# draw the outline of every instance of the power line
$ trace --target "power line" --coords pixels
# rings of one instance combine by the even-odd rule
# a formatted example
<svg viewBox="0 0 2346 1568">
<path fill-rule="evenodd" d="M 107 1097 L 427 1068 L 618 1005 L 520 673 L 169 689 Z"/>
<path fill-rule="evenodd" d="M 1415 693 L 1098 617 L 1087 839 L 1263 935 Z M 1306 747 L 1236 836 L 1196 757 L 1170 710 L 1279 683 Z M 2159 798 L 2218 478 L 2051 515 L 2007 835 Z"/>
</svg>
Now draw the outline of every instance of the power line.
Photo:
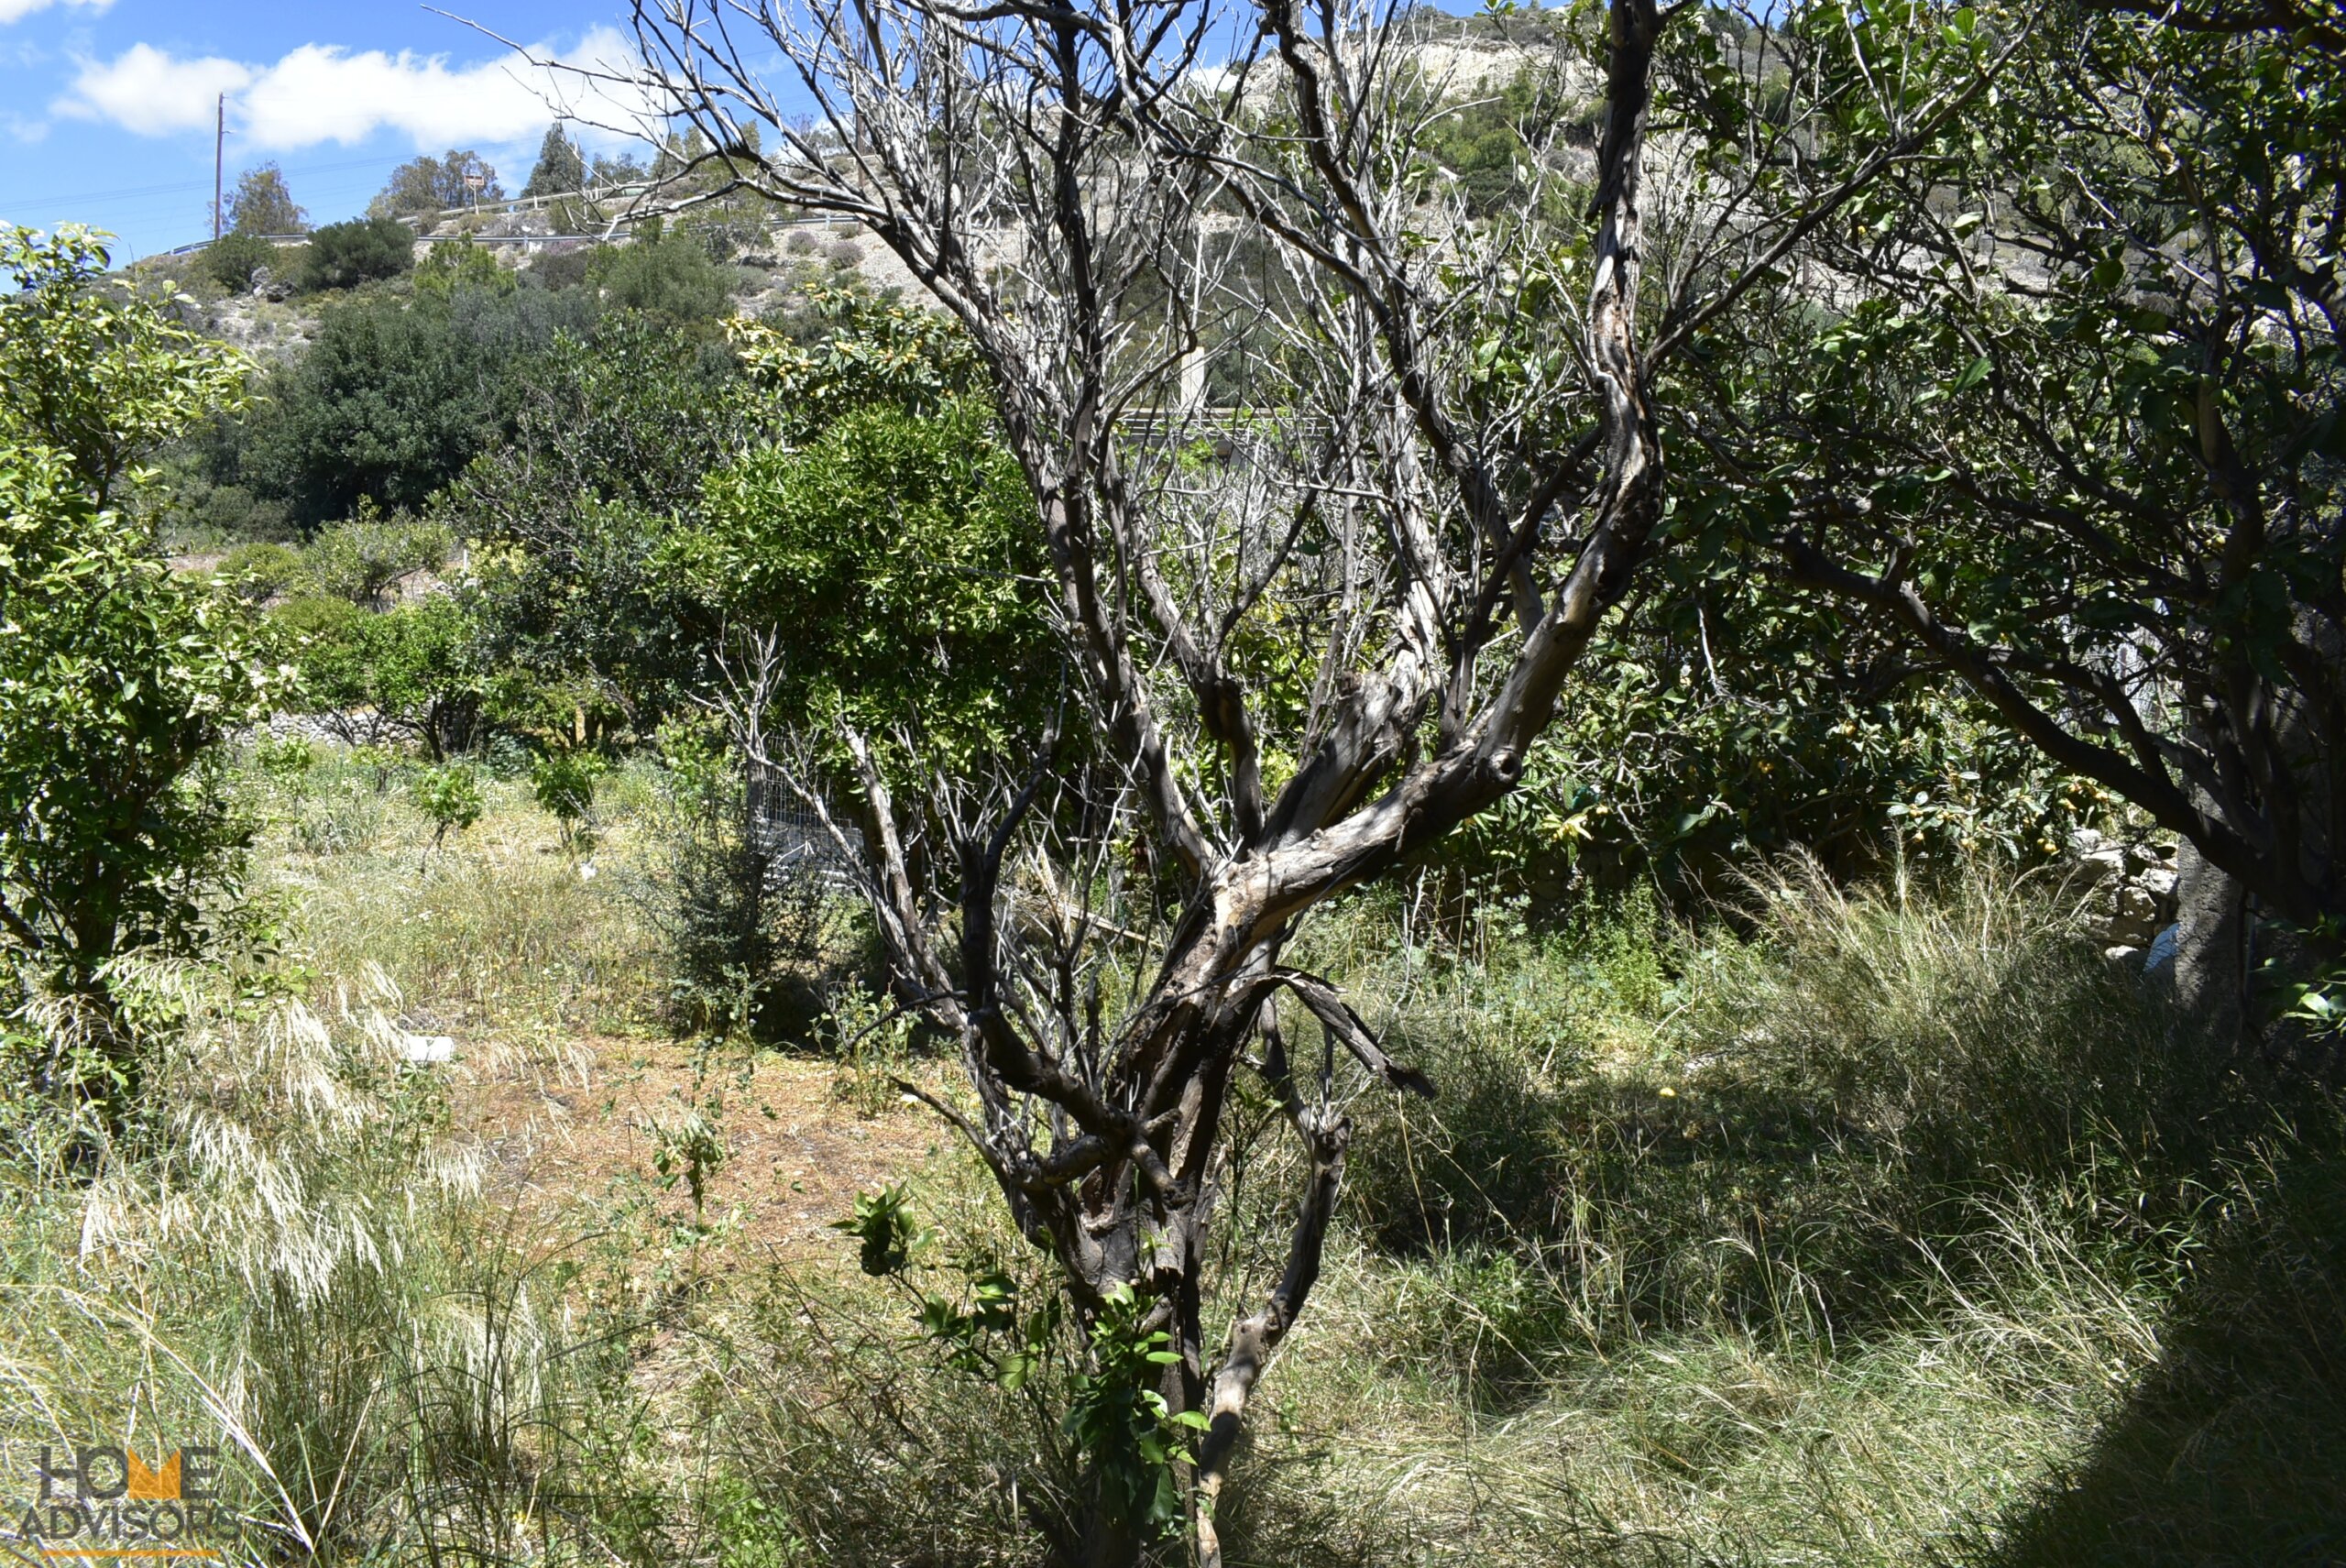
<svg viewBox="0 0 2346 1568">
<path fill-rule="evenodd" d="M 209 186 L 209 181 L 196 180 L 179 182 L 107 191 L 76 192 L 32 197 L 0 197 L 0 203 L 21 205 L 73 202 L 92 202 L 198 192 Z M 280 170 L 289 179 L 338 172 L 365 168 L 378 167 L 394 160 L 386 155 L 369 158 Z"/>
</svg>

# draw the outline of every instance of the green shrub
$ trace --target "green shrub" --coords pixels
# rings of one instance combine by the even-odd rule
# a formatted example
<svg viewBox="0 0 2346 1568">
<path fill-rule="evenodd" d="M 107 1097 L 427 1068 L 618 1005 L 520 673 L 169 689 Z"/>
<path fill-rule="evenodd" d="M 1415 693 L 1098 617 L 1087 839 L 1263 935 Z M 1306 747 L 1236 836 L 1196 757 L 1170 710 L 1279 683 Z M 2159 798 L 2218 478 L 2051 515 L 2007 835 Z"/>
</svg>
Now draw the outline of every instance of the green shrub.
<svg viewBox="0 0 2346 1568">
<path fill-rule="evenodd" d="M 157 446 L 240 396 L 242 365 L 182 329 L 159 302 L 105 281 L 106 252 L 85 232 L 69 226 L 51 238 L 0 228 L 0 270 L 18 285 L 0 302 L 0 999 L 11 1009 L 52 990 L 68 994 L 89 1025 L 74 1058 L 6 1061 L 5 1071 L 60 1100 L 86 1099 L 117 1115 L 132 1102 L 142 1059 L 136 1030 L 117 1029 L 108 970 L 127 952 L 185 948 L 200 939 L 204 901 L 217 894 L 246 834 L 220 788 L 219 743 L 232 729 L 264 718 L 280 687 L 240 608 L 168 567 L 146 522 L 125 504 L 146 478 L 138 464 Z"/>
<path fill-rule="evenodd" d="M 271 543 L 257 543 L 239 545 L 226 554 L 214 569 L 213 579 L 246 603 L 258 605 L 286 597 L 305 584 L 306 576 L 301 554 L 285 544 Z"/>
<path fill-rule="evenodd" d="M 223 431 L 208 456 L 214 476 L 283 502 L 295 521 L 307 528 L 351 516 L 365 499 L 387 509 L 419 510 L 499 435 L 518 397 L 517 370 L 566 328 L 582 328 L 597 309 L 590 298 L 531 290 L 492 293 L 477 290 L 406 299 L 368 293 L 334 302 L 320 312 L 310 345 L 298 360 L 271 375 L 268 394 L 244 423 Z"/>
<path fill-rule="evenodd" d="M 302 553 L 303 568 L 315 590 L 368 609 L 382 609 L 390 589 L 402 578 L 416 572 L 438 570 L 455 549 L 449 529 L 441 522 L 417 520 L 401 513 L 386 514 L 364 501 L 352 520 L 325 528 L 311 541 Z"/>
<path fill-rule="evenodd" d="M 558 820 L 565 848 L 576 852 L 593 847 L 593 813 L 596 781 L 609 770 L 608 760 L 594 752 L 569 751 L 543 754 L 532 759 L 530 769 L 532 792 L 540 806 Z"/>
<path fill-rule="evenodd" d="M 818 1041 L 835 989 L 850 979 L 882 984 L 861 912 L 815 877 L 786 874 L 751 828 L 744 770 L 709 730 L 681 722 L 663 727 L 661 743 L 666 765 L 651 807 L 641 814 L 641 846 L 627 880 L 628 894 L 664 950 L 669 988 L 668 1023 L 680 1033 L 741 1031 L 760 1040 Z"/>
<path fill-rule="evenodd" d="M 712 259 L 706 245 L 684 233 L 663 234 L 655 232 L 629 244 L 599 247 L 589 271 L 609 307 L 637 311 L 678 325 L 711 323 L 727 313 L 735 274 Z"/>
<path fill-rule="evenodd" d="M 402 737 L 420 742 L 435 761 L 468 747 L 476 738 L 483 696 L 471 652 L 469 626 L 462 609 L 450 596 L 436 594 L 375 614 L 341 599 L 313 596 L 288 603 L 272 615 L 270 625 L 301 675 L 306 701 L 327 713 L 347 740 Z"/>
<path fill-rule="evenodd" d="M 596 247 L 584 241 L 550 245 L 527 262 L 525 276 L 549 291 L 578 288 L 590 281 L 591 270 L 597 263 Z"/>
<path fill-rule="evenodd" d="M 352 220 L 322 227 L 312 233 L 301 265 L 301 285 L 309 291 L 353 288 L 364 282 L 400 276 L 413 268 L 414 231 L 387 216 Z"/>
<path fill-rule="evenodd" d="M 234 294 L 250 290 L 256 271 L 266 267 L 275 270 L 279 264 L 278 247 L 257 235 L 232 231 L 204 249 L 199 262 L 205 273 Z"/>
<path fill-rule="evenodd" d="M 472 769 L 459 764 L 430 768 L 418 774 L 411 790 L 415 803 L 433 825 L 433 849 L 440 849 L 449 833 L 467 828 L 479 819 L 485 806 L 479 784 Z"/>
<path fill-rule="evenodd" d="M 414 269 L 413 281 L 418 291 L 445 298 L 466 290 L 510 291 L 515 287 L 516 274 L 502 268 L 490 248 L 475 243 L 468 237 L 460 241 L 435 243 Z"/>
<path fill-rule="evenodd" d="M 241 484 L 216 483 L 187 468 L 177 468 L 169 474 L 167 494 L 161 498 L 160 515 L 163 536 L 173 548 L 195 550 L 249 543 L 284 543 L 297 537 L 283 502 L 261 497 Z"/>
</svg>

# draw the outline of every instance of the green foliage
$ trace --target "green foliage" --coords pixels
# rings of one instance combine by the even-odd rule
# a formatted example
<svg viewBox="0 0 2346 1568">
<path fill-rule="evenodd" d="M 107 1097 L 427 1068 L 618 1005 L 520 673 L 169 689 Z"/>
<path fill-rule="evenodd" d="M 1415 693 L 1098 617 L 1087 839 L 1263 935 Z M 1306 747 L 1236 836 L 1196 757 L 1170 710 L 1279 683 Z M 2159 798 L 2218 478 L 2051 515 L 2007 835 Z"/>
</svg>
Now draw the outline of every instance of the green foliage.
<svg viewBox="0 0 2346 1568">
<path fill-rule="evenodd" d="M 656 811 L 650 814 L 648 871 L 636 894 L 638 907 L 662 941 L 668 969 L 670 1025 L 681 1033 L 741 1033 L 759 1040 L 809 1040 L 825 1011 L 825 988 L 861 960 L 847 938 L 851 925 L 818 882 L 781 876 L 768 841 L 751 828 L 745 768 L 708 728 L 672 719 L 658 733 L 665 767 Z"/>
<path fill-rule="evenodd" d="M 355 518 L 323 529 L 301 551 L 302 568 L 315 590 L 368 609 L 381 609 L 394 585 L 414 573 L 438 570 L 451 554 L 455 543 L 444 525 L 400 514 L 385 515 L 369 501 L 362 499 Z"/>
<path fill-rule="evenodd" d="M 485 806 L 477 776 L 472 767 L 457 764 L 429 768 L 417 774 L 411 790 L 415 803 L 434 826 L 433 849 L 439 848 L 451 831 L 462 831 L 478 820 Z"/>
<path fill-rule="evenodd" d="M 859 1243 L 859 1263 L 866 1276 L 883 1277 L 901 1274 L 910 1262 L 916 1234 L 908 1212 L 906 1194 L 900 1185 L 892 1184 L 856 1195 L 850 1217 L 832 1223 L 831 1228 L 853 1236 Z"/>
<path fill-rule="evenodd" d="M 235 190 L 228 195 L 225 215 L 227 229 L 239 236 L 282 236 L 304 233 L 309 227 L 306 213 L 294 203 L 280 167 L 272 160 L 240 172 Z"/>
<path fill-rule="evenodd" d="M 639 183 L 650 178 L 650 172 L 633 152 L 622 152 L 617 155 L 598 153 L 594 158 L 590 170 L 591 183 L 597 186 Z"/>
<path fill-rule="evenodd" d="M 946 1365 L 961 1375 L 981 1378 L 1013 1393 L 1028 1387 L 1043 1369 L 1058 1338 L 1063 1318 L 1062 1302 L 1054 1295 L 1047 1295 L 1031 1310 L 1025 1310 L 1019 1283 L 1008 1271 L 991 1266 L 973 1254 L 956 1262 L 965 1288 L 959 1299 L 933 1294 L 922 1297 L 917 1320 L 930 1345 L 942 1352 Z M 861 1221 L 865 1195 L 859 1195 L 857 1216 Z M 878 1196 L 883 1200 L 898 1190 L 890 1188 Z"/>
<path fill-rule="evenodd" d="M 592 302 L 534 291 L 491 295 L 466 290 L 445 299 L 429 293 L 407 304 L 389 298 L 362 298 L 333 304 L 321 313 L 312 345 L 299 362 L 271 378 L 268 400 L 215 461 L 215 476 L 284 499 L 295 521 L 311 526 L 351 515 L 361 499 L 416 510 L 497 437 L 511 408 L 513 364 L 591 312 Z"/>
<path fill-rule="evenodd" d="M 250 289 L 258 269 L 276 267 L 280 254 L 277 246 L 255 234 L 231 233 L 203 250 L 199 263 L 205 272 L 226 290 L 238 294 Z"/>
<path fill-rule="evenodd" d="M 1182 1521 L 1174 1465 L 1188 1457 L 1188 1434 L 1206 1428 L 1206 1415 L 1195 1409 L 1172 1413 L 1158 1388 L 1166 1368 L 1179 1362 L 1165 1330 L 1148 1326 L 1149 1305 L 1126 1283 L 1108 1290 L 1091 1326 L 1089 1364 L 1077 1379 L 1073 1398 L 1063 1422 L 1068 1435 L 1089 1463 L 1091 1481 L 1106 1518 L 1150 1539 L 1170 1534 Z"/>
<path fill-rule="evenodd" d="M 594 840 L 594 807 L 596 781 L 608 772 L 609 762 L 597 752 L 579 751 L 545 752 L 531 759 L 530 776 L 532 793 L 539 805 L 559 821 L 565 849 L 576 852 L 591 848 Z"/>
<path fill-rule="evenodd" d="M 265 713 L 275 688 L 231 607 L 170 573 L 143 530 L 93 503 L 58 455 L 38 447 L 0 447 L 0 916 L 11 948 L 43 970 L 86 986 L 118 951 L 182 939 L 195 929 L 202 896 L 216 883 L 241 835 L 209 768 L 214 747 L 227 729 Z"/>
<path fill-rule="evenodd" d="M 1109 1289 L 1090 1326 L 1087 1356 L 1068 1388 L 1069 1401 L 1059 1422 L 1108 1525 L 1150 1541 L 1169 1535 L 1182 1521 L 1174 1466 L 1187 1458 L 1189 1436 L 1208 1424 L 1200 1412 L 1171 1413 L 1158 1387 L 1178 1356 L 1168 1348 L 1170 1335 L 1149 1321 L 1149 1307 L 1127 1283 Z M 1063 1302 L 1050 1291 L 1031 1310 L 1014 1275 L 972 1250 L 954 1258 L 948 1272 L 959 1276 L 960 1289 L 953 1294 L 924 1293 L 916 1314 L 922 1335 L 950 1370 L 1013 1392 L 1029 1389 L 1045 1369 L 1063 1325 Z M 903 1279 L 921 1245 L 903 1187 L 892 1185 L 858 1194 L 851 1215 L 831 1227 L 858 1240 L 861 1267 L 870 1277 Z"/>
<path fill-rule="evenodd" d="M 724 1103 L 721 1091 L 711 1087 L 694 1102 L 660 1119 L 652 1127 L 652 1170 L 665 1190 L 683 1183 L 688 1193 L 696 1229 L 704 1227 L 708 1182 L 730 1156 L 721 1130 Z M 705 1051 L 696 1073 L 696 1089 L 702 1084 L 707 1064 Z"/>
<path fill-rule="evenodd" d="M 625 312 L 606 316 L 588 333 L 565 334 L 514 369 L 516 409 L 511 437 L 474 461 L 443 499 L 443 511 L 483 547 L 473 560 L 486 638 L 496 657 L 544 684 L 575 682 L 622 696 L 637 733 L 650 732 L 674 707 L 676 689 L 694 679 L 704 642 L 714 630 L 658 558 L 674 512 L 696 505 L 705 476 L 744 451 L 760 422 L 759 411 L 728 357 L 715 356 L 647 317 Z"/>
<path fill-rule="evenodd" d="M 1654 596 L 1607 629 L 1592 650 L 1590 675 L 1562 695 L 1556 721 L 1532 748 L 1522 785 L 1445 846 L 1443 861 L 1495 894 L 1527 889 L 1551 899 L 1580 881 L 1614 888 L 1649 877 L 1683 901 L 1723 894 L 1744 868 L 1797 848 L 1854 875 L 1902 855 L 1917 865 L 1956 866 L 1984 851 L 2022 866 L 2049 863 L 2077 828 L 2105 824 L 2116 806 L 2107 789 L 2062 773 L 1958 685 L 1917 679 L 1898 646 L 1845 611 L 1800 598 L 1726 561 L 1684 552 L 1661 563 Z"/>
<path fill-rule="evenodd" d="M 679 327 L 704 326 L 727 314 L 734 279 L 729 270 L 712 259 L 707 247 L 687 234 L 653 232 L 627 244 L 598 248 L 589 274 L 612 309 L 636 311 Z"/>
<path fill-rule="evenodd" d="M 877 298 L 859 285 L 806 285 L 805 311 L 784 320 L 733 321 L 728 329 L 737 351 L 753 378 L 781 406 L 788 440 L 804 443 L 846 414 L 870 409 L 887 409 L 915 416 L 932 416 L 981 390 L 981 368 L 965 335 L 954 322 L 936 312 Z"/>
<path fill-rule="evenodd" d="M 214 580 L 244 602 L 256 605 L 288 596 L 309 583 L 301 553 L 281 543 L 262 542 L 240 545 L 227 552 L 214 569 Z"/>
<path fill-rule="evenodd" d="M 1999 721 L 2090 759 L 2097 778 L 2173 826 L 2208 810 L 2259 896 L 2311 927 L 2337 909 L 2342 883 L 2324 821 L 2346 789 L 2337 750 L 2310 740 L 2341 702 L 2341 424 L 2335 291 L 2326 282 L 2340 259 L 2328 194 L 2346 178 L 2346 54 L 2284 27 L 2202 35 L 2110 8 L 1818 6 L 1792 13 L 1787 32 L 1824 96 L 1797 170 L 1747 162 L 1742 129 L 1765 118 L 1758 89 L 1706 43 L 1702 101 L 1726 105 L 1705 130 L 1721 180 L 1748 180 L 1772 223 L 1857 166 L 1889 124 L 2011 46 L 1993 88 L 1817 233 L 1816 257 L 1767 275 L 1672 389 L 1684 414 L 1679 536 L 1713 559 L 1785 560 L 1816 591 L 1857 607 L 1914 663 L 1996 686 Z M 1847 278 L 1825 309 L 1810 280 L 1817 265 Z"/>
<path fill-rule="evenodd" d="M 1543 155 L 1558 132 L 1569 126 L 1579 140 L 1594 145 L 1594 110 L 1569 98 L 1558 81 L 1544 80 L 1528 69 L 1518 71 L 1497 93 L 1480 93 L 1431 118 L 1422 146 L 1422 156 L 1456 184 L 1469 216 L 1485 220 L 1518 212 L 1526 196 L 1528 166 Z"/>
<path fill-rule="evenodd" d="M 119 293 L 94 275 L 104 256 L 88 236 L 71 230 L 44 242 L 16 229 L 5 236 L 5 264 L 23 291 L 0 302 L 0 357 L 12 394 L 0 407 L 0 942 L 44 980 L 92 993 L 104 967 L 124 952 L 186 940 L 242 837 L 212 771 L 219 737 L 266 714 L 279 683 L 258 656 L 237 606 L 169 570 L 147 528 L 119 510 L 109 492 L 141 454 L 236 395 L 242 367 L 195 344 L 155 302 Z"/>
<path fill-rule="evenodd" d="M 875 1117 L 902 1103 L 904 1077 L 912 1066 L 915 1017 L 883 996 L 854 983 L 839 989 L 818 1026 L 818 1037 L 837 1062 L 832 1094 L 863 1117 Z"/>
<path fill-rule="evenodd" d="M 567 137 L 559 122 L 548 127 L 535 164 L 521 193 L 525 198 L 563 194 L 581 190 L 586 182 L 586 166 L 578 146 Z"/>
<path fill-rule="evenodd" d="M 2314 956 L 2346 948 L 2346 917 L 2331 917 L 2307 933 L 2300 949 L 2268 955 L 2262 966 L 2271 1007 L 2284 1025 L 2297 1033 L 2310 1049 L 2303 1053 L 2310 1059 L 2336 1061 L 2346 1058 L 2346 960 Z"/>
<path fill-rule="evenodd" d="M 440 158 L 423 154 L 396 168 L 381 192 L 369 203 L 369 217 L 385 219 L 430 214 L 468 205 L 475 201 L 500 203 L 505 196 L 493 170 L 470 149 L 451 149 Z M 465 181 L 467 172 L 486 173 L 488 180 L 477 197 Z"/>
<path fill-rule="evenodd" d="M 351 715 L 355 734 L 387 729 L 420 740 L 435 760 L 470 741 L 484 694 L 471 657 L 470 628 L 462 609 L 447 595 L 434 595 L 373 614 L 341 598 L 319 596 L 291 600 L 272 613 L 269 625 L 299 671 L 306 701 L 337 715 Z"/>
<path fill-rule="evenodd" d="M 489 247 L 474 243 L 468 236 L 454 242 L 444 241 L 433 244 L 413 271 L 413 286 L 421 293 L 447 298 L 461 291 L 505 291 L 516 287 L 517 275 L 500 267 Z"/>
<path fill-rule="evenodd" d="M 247 362 L 182 325 L 163 304 L 104 277 L 111 258 L 99 235 L 68 225 L 46 238 L 22 227 L 0 228 L 0 272 L 14 280 L 15 291 L 0 301 L 0 383 L 8 389 L 0 404 L 0 442 L 45 447 L 71 465 L 73 479 L 101 508 L 113 502 L 116 485 L 138 461 L 212 411 L 237 406 L 248 369 Z"/>
<path fill-rule="evenodd" d="M 986 414 L 974 401 L 956 401 L 924 419 L 879 405 L 844 415 L 805 450 L 767 449 L 712 477 L 698 525 L 674 533 L 660 560 L 722 620 L 776 631 L 785 661 L 776 701 L 782 722 L 828 732 L 841 718 L 877 737 L 900 729 L 915 738 L 929 766 L 956 767 L 977 756 L 1011 750 L 1040 731 L 1056 692 L 1058 666 L 1036 582 L 1044 568 L 1031 500 L 1013 463 L 989 437 Z"/>
<path fill-rule="evenodd" d="M 217 436 L 201 433 L 175 452 L 164 455 L 162 478 L 151 495 L 159 535 L 175 550 L 198 550 L 253 543 L 286 543 L 298 537 L 282 500 L 258 495 L 245 484 L 218 482 L 210 477 L 212 450 Z"/>
<path fill-rule="evenodd" d="M 388 217 L 373 217 L 324 225 L 312 233 L 303 259 L 301 285 L 311 291 L 352 288 L 366 282 L 405 275 L 413 266 L 414 234 L 404 225 Z"/>
</svg>

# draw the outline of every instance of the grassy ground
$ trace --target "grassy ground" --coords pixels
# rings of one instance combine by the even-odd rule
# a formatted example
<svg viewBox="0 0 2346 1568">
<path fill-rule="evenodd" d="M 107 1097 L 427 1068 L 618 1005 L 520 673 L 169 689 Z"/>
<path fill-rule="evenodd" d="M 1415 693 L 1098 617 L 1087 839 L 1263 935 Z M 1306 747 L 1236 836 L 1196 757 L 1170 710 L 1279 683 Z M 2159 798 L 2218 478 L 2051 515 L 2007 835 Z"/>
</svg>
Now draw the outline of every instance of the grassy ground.
<svg viewBox="0 0 2346 1568">
<path fill-rule="evenodd" d="M 1307 1318 L 1267 1377 L 1223 1522 L 1234 1562 L 1299 1568 L 1425 1563 L 2318 1563 L 2346 1555 L 2346 1139 L 2322 1097 L 2249 1080 L 2171 1035 L 2155 999 L 2067 933 L 2053 892 L 1996 882 L 1848 894 L 1795 871 L 1753 892 L 1753 934 L 1687 936 L 1635 904 L 1540 933 L 1500 923 L 1431 938 L 1407 900 L 1360 903 L 1308 934 L 1311 952 L 1445 1088 L 1430 1110 L 1362 1090 L 1343 1231 Z M 967 1159 L 870 1088 L 899 1061 L 851 1063 L 669 1045 L 673 977 L 636 873 L 660 863 L 657 779 L 607 779 L 592 861 L 566 851 L 519 784 L 489 782 L 484 818 L 440 846 L 396 777 L 341 756 L 249 781 L 268 826 L 253 888 L 280 901 L 274 962 L 146 979 L 172 1046 L 152 1122 L 93 1186 L 10 1167 L 0 1242 L 0 1468 L 13 1486 L 39 1447 L 91 1432 L 221 1433 L 254 1560 L 1029 1563 L 1070 1482 L 1059 1426 L 1075 1348 L 1061 1334 L 1018 1390 L 957 1370 L 914 1322 L 920 1293 L 958 1299 L 988 1266 L 1030 1303 L 1048 1290 Z M 1241 1104 L 1220 1307 L 1252 1300 L 1277 1265 L 1289 1160 L 1261 1105 Z M 904 1282 L 866 1278 L 823 1218 L 883 1173 L 902 1179 L 926 1237 Z M 402 1066 L 402 1041 L 422 1033 L 460 1040 L 466 1071 Z"/>
</svg>

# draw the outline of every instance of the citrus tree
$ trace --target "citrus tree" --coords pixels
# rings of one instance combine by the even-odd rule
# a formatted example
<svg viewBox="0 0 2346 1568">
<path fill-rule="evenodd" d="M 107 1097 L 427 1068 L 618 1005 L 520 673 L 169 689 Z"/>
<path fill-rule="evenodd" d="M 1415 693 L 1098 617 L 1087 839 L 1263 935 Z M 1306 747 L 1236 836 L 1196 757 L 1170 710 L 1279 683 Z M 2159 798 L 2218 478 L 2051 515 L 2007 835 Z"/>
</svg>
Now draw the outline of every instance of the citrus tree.
<svg viewBox="0 0 2346 1568">
<path fill-rule="evenodd" d="M 125 951 L 185 943 L 195 933 L 204 894 L 219 885 L 241 837 L 219 791 L 215 764 L 222 736 L 265 715 L 279 677 L 258 655 L 243 607 L 172 571 L 133 503 L 151 477 L 136 465 L 140 455 L 241 396 L 242 365 L 177 324 L 164 302 L 124 290 L 105 276 L 108 256 L 97 236 L 71 228 L 47 237 L 21 228 L 0 232 L 0 269 L 14 277 L 17 291 L 0 302 L 0 378 L 12 392 L 0 405 L 0 934 L 17 1001 L 34 990 L 66 992 L 89 1004 L 97 1024 L 88 1061 L 45 1061 L 37 1071 L 44 1089 L 74 1088 L 111 1102 L 135 1085 L 136 1065 L 110 1026 L 105 970 Z"/>
<path fill-rule="evenodd" d="M 1760 16 L 1739 54 L 1716 45 L 1705 128 L 1719 169 L 1778 222 L 1866 167 L 1873 137 L 1862 114 L 1817 112 L 1777 128 L 1766 110 L 1784 77 L 1814 82 L 1807 102 L 1864 105 L 1846 90 L 1894 58 L 1921 69 L 1900 91 L 1927 93 L 1992 49 L 2001 64 L 1994 89 L 1826 223 L 1807 226 L 1749 290 L 1769 308 L 1738 311 L 1684 382 L 1689 532 L 1721 540 L 1893 636 L 1918 674 L 1964 682 L 2012 733 L 2171 830 L 2231 887 L 2231 909 L 2186 918 L 2186 986 L 2238 1013 L 2246 900 L 2335 959 L 2346 913 L 2346 528 L 2341 528 L 2341 347 L 2345 345 L 2346 45 L 2308 9 L 2216 5 L 2196 10 L 2083 5 L 1970 6 L 1944 19 L 1947 48 L 1916 56 L 1904 45 L 1921 16 L 1912 7 L 1808 6 Z M 1694 267 L 1681 312 L 1690 319 L 1719 293 Z M 2229 977 L 2200 968 L 2201 950 L 2231 952 Z"/>
</svg>

